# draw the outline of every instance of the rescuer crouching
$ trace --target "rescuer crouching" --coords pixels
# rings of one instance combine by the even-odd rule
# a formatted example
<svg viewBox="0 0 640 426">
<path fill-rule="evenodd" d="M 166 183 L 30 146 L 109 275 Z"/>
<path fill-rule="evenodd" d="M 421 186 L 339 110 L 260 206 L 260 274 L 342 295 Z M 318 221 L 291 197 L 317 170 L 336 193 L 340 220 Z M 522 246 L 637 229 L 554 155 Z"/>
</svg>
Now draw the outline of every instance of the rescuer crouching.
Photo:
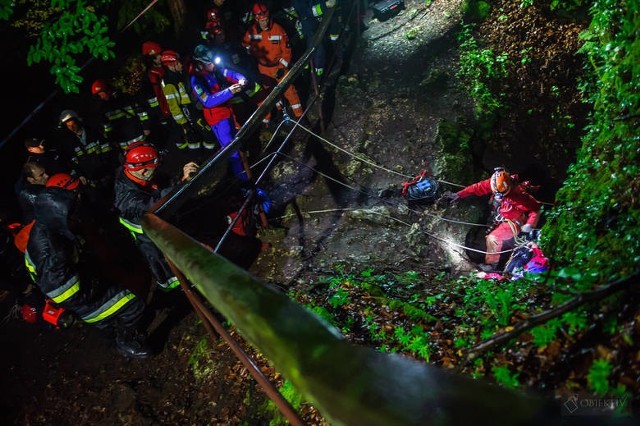
<svg viewBox="0 0 640 426">
<path fill-rule="evenodd" d="M 46 188 L 40 193 L 35 201 L 35 221 L 30 233 L 25 254 L 25 263 L 31 277 L 46 297 L 56 305 L 74 314 L 77 318 L 106 332 L 115 337 L 115 348 L 121 355 L 131 358 L 147 358 L 151 353 L 146 343 L 146 337 L 138 329 L 138 324 L 142 316 L 145 306 L 144 302 L 129 290 L 115 285 L 108 285 L 93 274 L 90 268 L 84 263 L 88 256 L 80 225 L 85 219 L 79 194 L 81 185 L 79 180 L 67 174 L 61 173 L 53 176 L 47 181 Z"/>
</svg>

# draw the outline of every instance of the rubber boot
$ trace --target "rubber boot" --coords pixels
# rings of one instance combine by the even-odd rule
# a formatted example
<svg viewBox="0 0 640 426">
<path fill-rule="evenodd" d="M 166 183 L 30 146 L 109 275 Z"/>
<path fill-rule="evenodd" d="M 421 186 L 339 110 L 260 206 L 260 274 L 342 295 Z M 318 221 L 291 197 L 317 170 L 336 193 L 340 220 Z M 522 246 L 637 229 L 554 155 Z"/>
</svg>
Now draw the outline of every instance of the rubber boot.
<svg viewBox="0 0 640 426">
<path fill-rule="evenodd" d="M 145 336 L 134 329 L 119 329 L 117 332 L 115 342 L 116 350 L 123 356 L 129 358 L 135 358 L 142 359 L 147 358 L 151 355 L 151 351 L 146 344 L 146 340 Z"/>
</svg>

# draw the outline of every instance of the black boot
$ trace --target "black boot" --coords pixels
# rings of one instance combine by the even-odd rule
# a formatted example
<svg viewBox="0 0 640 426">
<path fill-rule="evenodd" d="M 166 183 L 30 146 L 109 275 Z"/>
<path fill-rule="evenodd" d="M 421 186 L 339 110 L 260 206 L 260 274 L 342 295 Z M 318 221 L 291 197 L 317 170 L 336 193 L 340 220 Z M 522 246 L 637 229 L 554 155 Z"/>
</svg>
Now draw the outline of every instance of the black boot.
<svg viewBox="0 0 640 426">
<path fill-rule="evenodd" d="M 134 329 L 122 329 L 117 331 L 115 342 L 116 350 L 123 356 L 129 358 L 137 358 L 141 359 L 149 357 L 151 355 L 151 351 L 146 344 L 145 336 Z"/>
</svg>

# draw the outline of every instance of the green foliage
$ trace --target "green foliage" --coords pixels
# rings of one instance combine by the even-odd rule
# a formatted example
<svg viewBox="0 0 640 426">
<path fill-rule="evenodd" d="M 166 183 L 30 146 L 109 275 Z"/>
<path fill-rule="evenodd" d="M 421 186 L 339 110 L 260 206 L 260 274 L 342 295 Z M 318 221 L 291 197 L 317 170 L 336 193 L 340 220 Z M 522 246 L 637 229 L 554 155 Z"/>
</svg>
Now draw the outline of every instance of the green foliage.
<svg viewBox="0 0 640 426">
<path fill-rule="evenodd" d="M 342 288 L 339 288 L 329 297 L 328 302 L 334 309 L 347 304 L 350 302 L 349 296 L 346 290 Z"/>
<path fill-rule="evenodd" d="M 564 14 L 569 14 L 577 11 L 592 3 L 592 0 L 551 0 L 549 6 L 552 11 L 558 11 Z"/>
<path fill-rule="evenodd" d="M 482 48 L 472 34 L 474 24 L 465 24 L 457 35 L 457 39 L 460 44 L 459 48 L 460 52 L 459 69 L 457 75 L 474 101 L 476 118 L 482 121 L 492 121 L 492 117 L 503 107 L 502 99 L 503 95 L 494 93 L 491 87 L 498 81 L 508 75 L 507 65 L 509 56 L 505 53 L 497 54 L 491 49 Z"/>
<path fill-rule="evenodd" d="M 394 332 L 395 343 L 400 350 L 410 353 L 429 362 L 431 353 L 429 346 L 429 339 L 428 335 L 422 327 L 417 325 L 412 327 L 410 331 L 406 331 L 403 327 L 397 327 Z"/>
<path fill-rule="evenodd" d="M 587 378 L 590 390 L 594 392 L 598 396 L 602 397 L 607 395 L 610 389 L 609 380 L 613 367 L 609 361 L 604 359 L 595 359 L 587 374 Z"/>
<path fill-rule="evenodd" d="M 488 2 L 480 0 L 468 0 L 464 6 L 464 11 L 468 19 L 476 20 L 475 19 L 481 20 L 486 18 L 489 14 L 491 10 L 491 6 Z"/>
<path fill-rule="evenodd" d="M 13 13 L 13 8 L 15 4 L 16 3 L 12 0 L 0 0 L 0 20 L 8 20 L 11 16 Z"/>
<path fill-rule="evenodd" d="M 511 373 L 508 367 L 504 365 L 500 366 L 494 365 L 492 368 L 492 373 L 496 382 L 504 387 L 509 389 L 513 389 L 518 388 L 520 384 L 518 378 L 519 373 Z"/>
<path fill-rule="evenodd" d="M 334 325 L 334 326 L 338 324 L 338 323 L 334 316 L 325 308 L 321 306 L 314 306 L 310 307 L 308 306 L 309 310 L 317 315 L 325 321 L 330 324 Z"/>
<path fill-rule="evenodd" d="M 205 334 L 198 342 L 190 355 L 188 363 L 196 380 L 203 380 L 208 378 L 214 371 L 214 364 L 209 352 L 209 338 Z"/>
<path fill-rule="evenodd" d="M 580 51 L 588 59 L 589 69 L 580 86 L 584 98 L 594 107 L 575 163 L 569 167 L 567 180 L 557 194 L 555 207 L 548 216 L 542 232 L 542 243 L 551 257 L 561 265 L 578 265 L 583 273 L 596 275 L 599 283 L 630 275 L 635 272 L 640 261 L 640 199 L 637 195 L 640 188 L 640 166 L 638 144 L 640 140 L 637 131 L 640 114 L 640 52 L 637 28 L 640 24 L 640 16 L 637 2 L 629 3 L 623 8 L 615 0 L 596 0 L 591 9 L 592 21 L 588 29 L 580 36 L 584 43 Z"/>
<path fill-rule="evenodd" d="M 533 342 L 536 346 L 540 348 L 545 347 L 553 341 L 556 337 L 558 331 L 561 327 L 562 323 L 558 318 L 555 318 L 542 325 L 536 327 L 531 330 L 531 334 L 533 338 Z"/>
<path fill-rule="evenodd" d="M 280 393 L 291 405 L 296 410 L 300 410 L 300 409 L 304 402 L 301 395 L 288 380 L 285 380 L 283 384 L 277 389 Z M 269 426 L 281 426 L 288 425 L 289 423 L 277 407 L 273 401 L 269 399 L 261 408 L 260 411 L 263 415 L 267 415 L 272 418 L 269 422 Z"/>
<path fill-rule="evenodd" d="M 51 64 L 50 72 L 55 76 L 55 82 L 67 93 L 73 92 L 78 94 L 82 78 L 79 74 L 81 69 L 77 64 L 77 58 L 87 53 L 94 57 L 105 60 L 114 58 L 113 48 L 116 44 L 110 39 L 108 23 L 106 16 L 97 14 L 95 7 L 104 6 L 111 2 L 105 0 L 93 2 L 92 7 L 75 0 L 51 0 L 51 9 L 56 11 L 56 19 L 45 22 L 44 27 L 34 45 L 30 48 L 27 58 L 28 65 L 43 62 L 47 62 Z"/>
<path fill-rule="evenodd" d="M 13 18 L 12 26 L 22 31 L 29 37 L 34 39 L 27 55 L 27 64 L 31 66 L 41 63 L 50 64 L 50 72 L 55 78 L 55 83 L 66 93 L 78 93 L 83 78 L 80 74 L 82 70 L 79 62 L 94 58 L 104 61 L 113 59 L 115 43 L 112 38 L 117 29 L 121 29 L 148 5 L 148 0 L 134 0 L 117 2 L 118 23 L 114 26 L 108 18 L 113 1 L 109 0 L 99 0 L 88 3 L 80 0 L 37 0 L 33 1 L 21 0 L 14 1 L 0 0 L 0 19 L 5 20 Z M 132 27 L 141 34 L 154 35 L 163 31 L 171 25 L 167 12 L 161 7 L 150 8 Z"/>
<path fill-rule="evenodd" d="M 496 331 L 499 326 L 503 327 L 508 325 L 515 311 L 525 307 L 519 302 L 526 299 L 528 290 L 531 287 L 524 281 L 499 281 L 479 279 L 470 277 L 468 283 L 464 286 L 465 293 L 463 298 L 464 306 L 460 313 L 474 319 L 480 323 L 483 330 L 487 331 L 489 335 Z"/>
</svg>

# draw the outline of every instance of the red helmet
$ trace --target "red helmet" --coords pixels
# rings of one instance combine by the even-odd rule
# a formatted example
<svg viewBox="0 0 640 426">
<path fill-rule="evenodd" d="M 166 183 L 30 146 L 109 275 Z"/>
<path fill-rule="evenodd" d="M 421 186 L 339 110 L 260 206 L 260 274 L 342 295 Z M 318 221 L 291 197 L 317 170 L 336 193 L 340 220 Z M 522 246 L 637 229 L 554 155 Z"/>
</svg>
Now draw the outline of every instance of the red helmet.
<svg viewBox="0 0 640 426">
<path fill-rule="evenodd" d="M 47 181 L 45 187 L 57 187 L 71 191 L 75 190 L 79 187 L 80 183 L 79 179 L 74 177 L 67 173 L 57 173 L 50 177 Z"/>
<path fill-rule="evenodd" d="M 162 50 L 161 46 L 157 43 L 153 41 L 146 41 L 142 43 L 142 54 L 146 56 L 154 56 L 159 54 L 163 51 Z"/>
<path fill-rule="evenodd" d="M 106 92 L 109 90 L 109 86 L 107 82 L 105 80 L 99 79 L 94 81 L 91 87 L 91 92 L 94 96 L 101 92 Z"/>
<path fill-rule="evenodd" d="M 252 12 L 256 19 L 263 17 L 269 17 L 269 11 L 267 7 L 264 3 L 255 3 L 252 8 Z"/>
<path fill-rule="evenodd" d="M 217 8 L 210 8 L 206 13 L 206 20 L 209 21 L 215 21 L 219 23 L 221 18 L 219 11 Z"/>
<path fill-rule="evenodd" d="M 158 153 L 156 149 L 149 145 L 141 145 L 129 150 L 126 154 L 124 168 L 130 171 L 137 171 L 147 167 L 156 168 L 158 165 Z"/>
<path fill-rule="evenodd" d="M 205 29 L 209 34 L 216 35 L 222 34 L 224 31 L 224 29 L 219 21 L 208 21 L 205 25 Z"/>
<path fill-rule="evenodd" d="M 495 193 L 499 193 L 505 195 L 511 190 L 513 185 L 512 180 L 509 174 L 505 169 L 501 167 L 495 168 L 490 182 L 492 191 Z"/>
<path fill-rule="evenodd" d="M 177 52 L 170 50 L 166 50 L 162 52 L 161 57 L 161 63 L 166 66 L 171 64 L 180 60 L 180 56 Z"/>
</svg>

